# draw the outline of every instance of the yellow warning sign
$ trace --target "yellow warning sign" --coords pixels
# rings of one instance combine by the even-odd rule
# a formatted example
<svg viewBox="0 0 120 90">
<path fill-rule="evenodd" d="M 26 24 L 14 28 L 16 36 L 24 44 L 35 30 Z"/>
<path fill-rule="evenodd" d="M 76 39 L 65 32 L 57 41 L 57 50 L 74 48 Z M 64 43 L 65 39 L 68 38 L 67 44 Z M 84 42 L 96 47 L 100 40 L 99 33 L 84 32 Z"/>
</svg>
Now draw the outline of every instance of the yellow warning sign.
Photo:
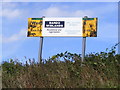
<svg viewBox="0 0 120 90">
<path fill-rule="evenodd" d="M 28 32 L 27 36 L 30 37 L 42 37 L 42 22 L 43 22 L 42 18 L 28 18 Z"/>
<path fill-rule="evenodd" d="M 97 18 L 83 18 L 83 37 L 97 37 Z"/>
</svg>

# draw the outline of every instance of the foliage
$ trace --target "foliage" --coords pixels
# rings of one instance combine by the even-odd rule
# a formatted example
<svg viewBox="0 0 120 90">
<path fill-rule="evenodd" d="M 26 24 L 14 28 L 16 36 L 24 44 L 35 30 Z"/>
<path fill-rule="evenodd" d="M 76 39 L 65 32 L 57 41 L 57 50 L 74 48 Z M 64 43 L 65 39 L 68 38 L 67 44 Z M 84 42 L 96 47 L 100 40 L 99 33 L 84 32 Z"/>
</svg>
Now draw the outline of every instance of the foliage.
<svg viewBox="0 0 120 90">
<path fill-rule="evenodd" d="M 84 62 L 81 62 L 81 55 L 76 54 L 73 54 L 69 52 L 62 53 L 55 55 L 48 59 L 43 61 L 43 63 L 39 64 L 40 63 L 36 63 L 30 59 L 29 60 L 29 65 L 27 61 L 25 65 L 24 65 L 21 63 L 17 62 L 12 59 L 10 59 L 10 62 L 3 62 L 2 66 L 3 72 L 3 76 L 2 74 L 3 82 L 2 80 L 3 86 L 3 88 L 118 88 L 120 87 L 119 82 L 119 76 L 118 78 L 119 73 L 120 63 L 119 64 L 120 59 L 120 55 L 116 54 L 116 50 L 115 50 L 117 45 L 116 45 L 112 47 L 111 50 L 106 49 L 106 52 L 92 53 L 86 55 L 85 60 Z"/>
</svg>

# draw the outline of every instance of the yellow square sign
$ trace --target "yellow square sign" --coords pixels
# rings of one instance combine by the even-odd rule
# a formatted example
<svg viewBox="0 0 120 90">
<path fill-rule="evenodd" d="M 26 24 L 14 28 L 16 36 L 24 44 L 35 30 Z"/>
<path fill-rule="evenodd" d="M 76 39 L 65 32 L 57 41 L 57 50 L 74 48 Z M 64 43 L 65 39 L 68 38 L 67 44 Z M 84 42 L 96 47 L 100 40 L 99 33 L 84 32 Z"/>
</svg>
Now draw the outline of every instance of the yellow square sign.
<svg viewBox="0 0 120 90">
<path fill-rule="evenodd" d="M 28 32 L 27 36 L 30 37 L 41 37 L 42 35 L 42 25 L 43 19 L 41 18 L 28 18 Z"/>
<path fill-rule="evenodd" d="M 83 18 L 83 37 L 97 37 L 97 18 Z"/>
</svg>

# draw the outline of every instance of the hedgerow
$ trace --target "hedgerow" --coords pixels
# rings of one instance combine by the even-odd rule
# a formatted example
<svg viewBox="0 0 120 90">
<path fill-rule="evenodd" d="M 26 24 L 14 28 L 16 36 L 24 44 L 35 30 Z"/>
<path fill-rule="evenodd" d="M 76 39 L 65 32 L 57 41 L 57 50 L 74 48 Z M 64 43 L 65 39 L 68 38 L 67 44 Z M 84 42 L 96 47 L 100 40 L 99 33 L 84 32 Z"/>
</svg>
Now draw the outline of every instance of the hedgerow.
<svg viewBox="0 0 120 90">
<path fill-rule="evenodd" d="M 120 88 L 119 79 L 120 58 L 120 54 L 116 54 L 116 48 L 117 44 L 110 49 L 109 51 L 107 48 L 105 52 L 94 53 L 86 54 L 84 62 L 81 62 L 81 55 L 75 53 L 73 54 L 69 52 L 60 53 L 52 56 L 51 58 L 45 60 L 44 59 L 42 63 L 35 63 L 34 60 L 29 59 L 29 62 L 26 62 L 26 64 L 23 64 L 12 59 L 11 58 L 9 62 L 3 62 L 2 67 L 3 72 L 2 73 L 2 82 L 3 88 Z"/>
</svg>

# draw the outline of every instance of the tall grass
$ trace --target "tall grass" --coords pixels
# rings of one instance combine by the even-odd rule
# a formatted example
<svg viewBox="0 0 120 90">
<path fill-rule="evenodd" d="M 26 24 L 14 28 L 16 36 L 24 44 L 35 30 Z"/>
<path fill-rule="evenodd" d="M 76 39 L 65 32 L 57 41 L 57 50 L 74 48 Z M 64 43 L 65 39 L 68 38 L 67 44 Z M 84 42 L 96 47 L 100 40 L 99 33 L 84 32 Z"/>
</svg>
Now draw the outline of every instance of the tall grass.
<svg viewBox="0 0 120 90">
<path fill-rule="evenodd" d="M 120 55 L 116 54 L 115 48 L 117 47 L 115 46 L 110 49 L 112 50 L 108 50 L 105 52 L 95 53 L 91 53 L 87 55 L 86 54 L 85 61 L 83 62 L 81 62 L 81 55 L 69 53 L 69 52 L 62 53 L 55 55 L 48 59 L 43 61 L 41 64 L 33 62 L 35 61 L 33 60 L 29 60 L 29 65 L 27 61 L 26 64 L 23 65 L 22 63 L 14 61 L 13 59 L 10 59 L 10 62 L 3 62 L 2 66 L 3 70 L 2 81 L 3 88 L 118 88 L 120 87 L 119 78 L 120 59 Z M 82 67 L 81 65 L 82 63 Z"/>
</svg>

